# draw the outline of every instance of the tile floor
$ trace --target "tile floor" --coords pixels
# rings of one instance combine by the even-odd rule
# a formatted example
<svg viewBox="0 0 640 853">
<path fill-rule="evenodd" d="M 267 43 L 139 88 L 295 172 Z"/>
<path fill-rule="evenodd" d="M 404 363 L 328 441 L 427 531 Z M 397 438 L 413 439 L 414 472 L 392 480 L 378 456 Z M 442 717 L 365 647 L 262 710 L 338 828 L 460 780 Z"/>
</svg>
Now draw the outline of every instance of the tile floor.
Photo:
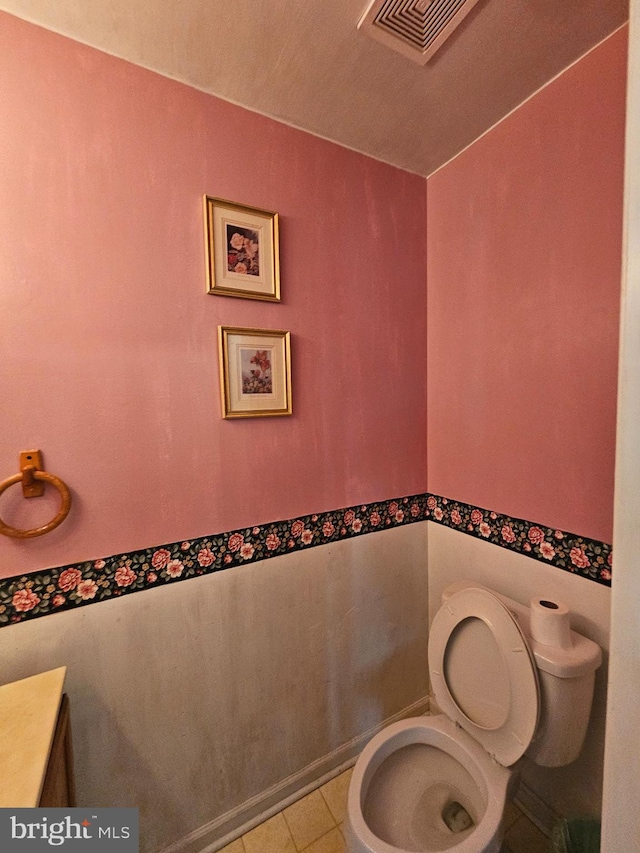
<svg viewBox="0 0 640 853">
<path fill-rule="evenodd" d="M 509 803 L 505 811 L 505 838 L 501 853 L 548 853 L 552 850 L 551 843 L 548 837 L 542 833 L 514 803 Z"/>
<path fill-rule="evenodd" d="M 345 816 L 347 792 L 352 770 L 348 770 L 322 786 L 223 848 L 219 853 L 347 853 L 342 830 L 342 824 Z M 547 837 L 513 804 L 509 804 L 505 816 L 506 833 L 502 853 L 550 853 L 550 843 Z"/>
</svg>

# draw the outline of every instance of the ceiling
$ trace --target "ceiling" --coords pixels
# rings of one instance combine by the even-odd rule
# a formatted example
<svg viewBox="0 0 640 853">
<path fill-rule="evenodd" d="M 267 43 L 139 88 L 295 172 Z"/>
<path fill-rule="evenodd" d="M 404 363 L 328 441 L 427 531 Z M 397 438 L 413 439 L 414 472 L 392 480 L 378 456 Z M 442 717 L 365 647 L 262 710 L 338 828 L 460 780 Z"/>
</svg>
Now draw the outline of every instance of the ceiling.
<svg viewBox="0 0 640 853">
<path fill-rule="evenodd" d="M 418 174 L 428 175 L 459 152 L 541 86 L 624 23 L 628 15 L 628 0 L 480 0 L 445 44 L 425 67 L 417 64 L 355 29 L 369 0 L 150 0 L 0 0 L 0 9 L 180 81 Z"/>
</svg>

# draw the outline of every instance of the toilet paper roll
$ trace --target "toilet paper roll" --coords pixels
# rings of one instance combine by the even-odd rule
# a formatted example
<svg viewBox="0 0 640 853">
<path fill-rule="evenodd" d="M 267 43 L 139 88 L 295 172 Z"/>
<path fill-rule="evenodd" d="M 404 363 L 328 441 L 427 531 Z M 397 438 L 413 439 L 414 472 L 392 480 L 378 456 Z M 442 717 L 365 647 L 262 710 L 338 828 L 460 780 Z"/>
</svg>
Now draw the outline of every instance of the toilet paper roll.
<svg viewBox="0 0 640 853">
<path fill-rule="evenodd" d="M 567 649 L 571 648 L 572 644 L 570 624 L 570 613 L 568 607 L 561 602 L 542 598 L 533 598 L 530 602 L 530 634 L 532 639 L 542 644 Z"/>
</svg>

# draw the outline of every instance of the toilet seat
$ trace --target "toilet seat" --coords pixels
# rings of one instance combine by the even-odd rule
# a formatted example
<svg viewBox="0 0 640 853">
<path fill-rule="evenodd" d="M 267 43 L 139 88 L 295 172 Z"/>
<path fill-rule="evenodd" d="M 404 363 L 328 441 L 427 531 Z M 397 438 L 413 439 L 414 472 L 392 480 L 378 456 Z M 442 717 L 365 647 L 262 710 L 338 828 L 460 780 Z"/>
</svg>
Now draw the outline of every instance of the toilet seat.
<svg viewBox="0 0 640 853">
<path fill-rule="evenodd" d="M 443 712 L 472 736 L 493 757 L 505 767 L 513 766 L 528 749 L 538 725 L 540 700 L 537 670 L 528 645 L 514 615 L 497 597 L 484 589 L 468 588 L 455 593 L 445 602 L 434 618 L 430 632 L 428 656 L 431 681 L 436 701 Z"/>
</svg>

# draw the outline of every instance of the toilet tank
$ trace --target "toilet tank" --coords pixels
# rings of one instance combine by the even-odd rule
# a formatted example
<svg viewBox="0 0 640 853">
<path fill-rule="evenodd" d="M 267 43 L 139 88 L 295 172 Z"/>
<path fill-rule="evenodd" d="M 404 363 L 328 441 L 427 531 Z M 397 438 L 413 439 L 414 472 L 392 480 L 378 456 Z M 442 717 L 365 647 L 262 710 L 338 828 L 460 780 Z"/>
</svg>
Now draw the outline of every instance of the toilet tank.
<svg viewBox="0 0 640 853">
<path fill-rule="evenodd" d="M 540 719 L 536 735 L 526 755 L 538 765 L 549 767 L 565 766 L 577 759 L 582 749 L 587 731 L 592 703 L 596 669 L 575 677 L 558 677 L 538 667 L 541 698 Z"/>
<path fill-rule="evenodd" d="M 574 761 L 580 753 L 585 740 L 592 704 L 596 668 L 600 666 L 602 659 L 601 649 L 595 642 L 572 630 L 568 630 L 568 640 L 563 647 L 538 642 L 531 637 L 530 622 L 530 609 L 487 587 L 473 582 L 462 581 L 453 584 L 445 589 L 442 596 L 443 602 L 456 592 L 469 587 L 486 589 L 502 601 L 516 620 L 524 635 L 537 667 L 540 690 L 539 720 L 535 735 L 526 755 L 538 765 L 550 767 L 563 766 Z"/>
</svg>

